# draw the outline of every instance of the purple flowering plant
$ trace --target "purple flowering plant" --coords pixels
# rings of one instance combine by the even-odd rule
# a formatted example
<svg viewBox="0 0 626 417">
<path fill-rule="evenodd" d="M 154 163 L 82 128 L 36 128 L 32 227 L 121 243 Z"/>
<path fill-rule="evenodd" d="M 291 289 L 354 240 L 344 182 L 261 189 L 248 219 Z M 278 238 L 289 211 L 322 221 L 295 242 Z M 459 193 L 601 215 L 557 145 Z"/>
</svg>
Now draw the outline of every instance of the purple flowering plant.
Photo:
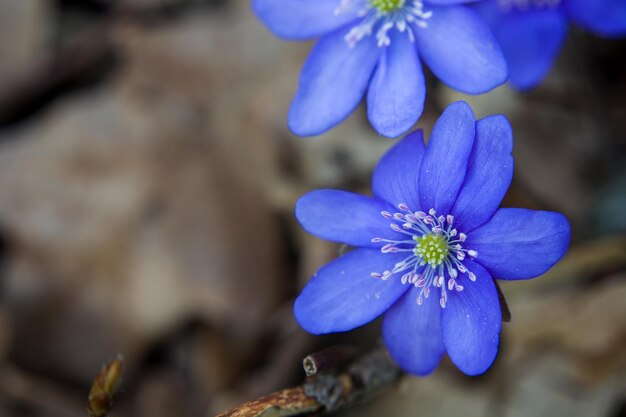
<svg viewBox="0 0 626 417">
<path fill-rule="evenodd" d="M 417 122 L 423 111 L 426 89 L 421 59 L 439 79 L 454 89 L 470 94 L 482 94 L 506 82 L 508 75 L 506 61 L 488 25 L 480 15 L 463 3 L 469 3 L 473 0 L 253 0 L 253 10 L 261 21 L 279 37 L 292 40 L 306 40 L 319 38 L 303 67 L 298 90 L 288 116 L 288 124 L 292 132 L 301 136 L 319 135 L 340 123 L 356 108 L 366 93 L 368 119 L 378 133 L 388 137 L 397 137 L 406 132 Z"/>
<path fill-rule="evenodd" d="M 347 331 L 368 323 L 384 313 L 383 339 L 391 355 L 405 371 L 418 375 L 426 375 L 436 367 L 445 351 L 461 371 L 470 375 L 482 374 L 490 367 L 497 353 L 502 320 L 499 300 L 494 278 L 509 280 L 529 279 L 544 273 L 564 255 L 571 239 L 569 223 L 563 215 L 552 212 L 499 207 L 513 177 L 512 132 L 507 119 L 499 114 L 476 121 L 471 109 L 465 102 L 457 102 L 447 108 L 436 123 L 426 147 L 420 130 L 410 134 L 393 146 L 383 157 L 375 169 L 372 182 L 373 198 L 336 190 L 318 190 L 305 195 L 296 204 L 296 216 L 305 230 L 324 239 L 345 243 L 356 248 L 320 269 L 297 298 L 294 308 L 296 319 L 305 330 L 315 334 Z"/>
<path fill-rule="evenodd" d="M 617 37 L 626 36 L 626 1 L 622 0 L 489 0 L 477 4 L 477 9 L 489 23 L 503 51 L 509 66 L 510 83 L 517 89 L 524 90 L 536 87 L 546 75 L 552 66 L 567 37 L 568 23 L 570 21 L 598 35 L 606 37 Z"/>
</svg>

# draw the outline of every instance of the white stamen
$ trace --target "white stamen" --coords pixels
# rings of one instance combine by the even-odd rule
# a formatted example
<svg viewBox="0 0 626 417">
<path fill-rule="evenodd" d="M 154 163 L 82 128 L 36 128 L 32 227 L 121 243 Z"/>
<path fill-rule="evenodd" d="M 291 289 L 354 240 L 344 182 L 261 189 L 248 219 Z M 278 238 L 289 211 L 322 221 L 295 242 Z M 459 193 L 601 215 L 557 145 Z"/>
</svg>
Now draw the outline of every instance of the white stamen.
<svg viewBox="0 0 626 417">
<path fill-rule="evenodd" d="M 335 11 L 335 15 L 350 13 L 361 19 L 359 23 L 348 32 L 345 36 L 345 40 L 350 47 L 354 47 L 362 39 L 375 33 L 377 43 L 379 47 L 389 46 L 392 42 L 388 32 L 394 28 L 401 33 L 406 33 L 410 41 L 414 43 L 415 37 L 415 31 L 419 28 L 423 28 L 427 27 L 427 21 L 432 15 L 432 11 L 425 11 L 422 0 L 405 0 L 402 4 L 398 4 L 398 8 L 391 10 L 382 10 L 372 4 L 371 0 L 342 0 L 339 6 Z"/>
<path fill-rule="evenodd" d="M 399 212 L 393 213 L 382 210 L 381 215 L 390 222 L 390 228 L 400 235 L 394 239 L 376 237 L 372 239 L 372 243 L 385 243 L 379 250 L 383 253 L 406 253 L 406 258 L 394 265 L 393 269 L 382 272 L 373 272 L 369 274 L 374 278 L 388 280 L 396 274 L 400 274 L 400 282 L 404 285 L 411 285 L 420 290 L 417 302 L 421 305 L 425 299 L 429 297 L 431 290 L 437 291 L 442 309 L 448 304 L 448 293 L 453 291 L 460 292 L 465 288 L 462 283 L 463 278 L 461 274 L 468 274 L 469 281 L 476 281 L 476 276 L 463 263 L 467 255 L 472 258 L 478 257 L 478 252 L 473 249 L 464 248 L 463 243 L 468 236 L 451 227 L 455 219 L 450 215 L 438 215 L 434 209 L 430 209 L 427 214 L 421 211 L 412 212 L 407 204 L 403 203 L 397 205 Z"/>
</svg>

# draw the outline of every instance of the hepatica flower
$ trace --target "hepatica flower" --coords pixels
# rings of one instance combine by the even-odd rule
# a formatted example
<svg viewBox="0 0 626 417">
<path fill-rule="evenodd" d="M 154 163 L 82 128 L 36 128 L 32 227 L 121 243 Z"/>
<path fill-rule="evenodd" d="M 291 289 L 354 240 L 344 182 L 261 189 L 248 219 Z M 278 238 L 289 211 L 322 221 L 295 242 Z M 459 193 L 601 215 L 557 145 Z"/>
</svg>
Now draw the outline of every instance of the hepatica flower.
<svg viewBox="0 0 626 417">
<path fill-rule="evenodd" d="M 419 118 L 423 110 L 426 88 L 420 59 L 424 61 L 438 78 L 453 88 L 469 94 L 482 94 L 505 82 L 507 78 L 507 67 L 502 53 L 486 23 L 475 11 L 462 4 L 473 0 L 253 0 L 253 8 L 257 16 L 277 35 L 286 39 L 301 40 L 320 38 L 303 67 L 298 90 L 288 116 L 289 127 L 296 134 L 303 136 L 320 134 L 338 124 L 353 111 L 367 92 L 368 117 L 373 127 L 382 135 L 396 137 L 410 129 Z"/>
<path fill-rule="evenodd" d="M 511 181 L 513 170 L 511 128 L 505 116 L 497 115 L 476 121 L 467 103 L 459 102 L 448 107 L 437 122 L 427 147 L 420 130 L 410 134 L 393 147 L 380 161 L 373 175 L 373 198 L 335 190 L 318 190 L 303 196 L 296 205 L 296 217 L 307 231 L 320 237 L 357 247 L 319 270 L 296 300 L 294 310 L 296 318 L 302 327 L 311 333 L 318 334 L 351 330 L 384 314 L 383 337 L 389 352 L 402 368 L 413 374 L 424 375 L 433 371 L 445 351 L 459 369 L 470 375 L 481 374 L 492 364 L 497 352 L 501 327 L 501 311 L 494 278 L 509 280 L 529 279 L 544 273 L 563 256 L 569 244 L 570 232 L 568 221 L 563 215 L 552 212 L 498 207 Z"/>
<path fill-rule="evenodd" d="M 569 20 L 597 34 L 606 37 L 626 36 L 626 0 L 488 0 L 479 4 L 478 9 L 489 22 L 502 48 L 509 65 L 510 82 L 518 89 L 525 90 L 537 86 L 549 71 L 566 38 Z"/>
</svg>

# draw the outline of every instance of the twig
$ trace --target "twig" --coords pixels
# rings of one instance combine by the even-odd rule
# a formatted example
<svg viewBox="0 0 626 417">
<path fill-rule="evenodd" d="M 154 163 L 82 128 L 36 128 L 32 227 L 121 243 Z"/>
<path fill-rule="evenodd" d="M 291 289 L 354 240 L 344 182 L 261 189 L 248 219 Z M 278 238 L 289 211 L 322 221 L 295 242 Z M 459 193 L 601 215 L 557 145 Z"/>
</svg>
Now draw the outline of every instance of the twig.
<svg viewBox="0 0 626 417">
<path fill-rule="evenodd" d="M 324 371 L 327 365 L 332 364 L 331 369 L 346 360 L 347 355 L 346 348 L 335 348 L 310 355 L 305 359 L 305 368 L 312 364 L 317 373 L 307 379 L 302 385 L 274 393 L 240 405 L 216 417 L 283 417 L 321 415 L 339 410 L 360 401 L 367 399 L 399 379 L 401 372 L 384 348 L 379 348 L 359 358 L 339 372 Z M 313 372 L 311 367 L 308 372 Z"/>
<path fill-rule="evenodd" d="M 225 413 L 219 415 L 218 417 L 271 417 L 298 416 L 316 412 L 323 407 L 314 399 L 306 395 L 302 386 L 283 390 L 240 405 Z"/>
<path fill-rule="evenodd" d="M 357 353 L 355 348 L 348 346 L 334 346 L 309 355 L 303 359 L 303 367 L 306 374 L 309 377 L 319 373 L 334 371 L 345 365 L 356 357 Z"/>
</svg>

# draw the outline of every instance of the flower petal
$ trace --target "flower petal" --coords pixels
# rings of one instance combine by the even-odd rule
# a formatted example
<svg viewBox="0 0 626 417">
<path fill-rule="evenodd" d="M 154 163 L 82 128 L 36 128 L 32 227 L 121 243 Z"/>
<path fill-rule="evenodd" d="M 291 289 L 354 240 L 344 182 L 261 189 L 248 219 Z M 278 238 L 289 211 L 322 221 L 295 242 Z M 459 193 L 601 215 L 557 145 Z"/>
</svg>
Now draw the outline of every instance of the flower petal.
<svg viewBox="0 0 626 417">
<path fill-rule="evenodd" d="M 626 2 L 623 0 L 568 0 L 564 5 L 575 22 L 600 35 L 607 37 L 618 37 L 626 35 Z"/>
<path fill-rule="evenodd" d="M 385 48 L 370 84 L 367 100 L 368 108 L 368 117 L 372 125 L 379 134 L 389 137 L 396 137 L 406 132 L 416 123 L 423 111 L 426 89 L 424 76 L 415 47 L 406 34 L 393 29 L 390 34 L 391 40 L 390 46 Z"/>
<path fill-rule="evenodd" d="M 316 190 L 301 197 L 296 204 L 295 213 L 296 217 L 306 231 L 323 239 L 347 244 L 352 246 L 369 247 L 381 247 L 379 243 L 372 243 L 372 238 L 379 237 L 390 239 L 399 238 L 398 234 L 390 229 L 391 221 L 381 216 L 381 211 L 393 209 L 387 205 L 374 199 L 345 191 L 335 190 Z"/>
<path fill-rule="evenodd" d="M 338 0 L 253 0 L 252 8 L 257 17 L 276 35 L 282 38 L 296 40 L 311 39 L 333 31 L 355 20 L 356 16 L 349 14 L 335 14 L 338 4 Z"/>
<path fill-rule="evenodd" d="M 439 214 L 449 214 L 465 177 L 468 160 L 473 145 L 475 132 L 475 120 L 472 110 L 466 102 L 456 102 L 447 107 L 434 126 L 420 169 L 419 184 L 419 193 L 421 206 L 425 211 L 434 208 Z"/>
<path fill-rule="evenodd" d="M 474 11 L 465 6 L 451 6 L 449 7 L 432 7 L 433 14 L 427 21 L 427 28 L 418 28 L 417 35 L 418 50 L 426 63 L 437 77 L 453 88 L 469 94 L 480 94 L 488 91 L 504 83 L 507 78 L 507 65 L 501 50 L 485 21 Z"/>
<path fill-rule="evenodd" d="M 567 20 L 561 9 L 541 9 L 507 13 L 502 16 L 493 27 L 494 33 L 501 46 L 508 64 L 510 81 L 513 86 L 522 91 L 537 86 L 550 70 L 566 38 L 567 32 Z"/>
<path fill-rule="evenodd" d="M 545 272 L 557 262 L 565 253 L 570 241 L 570 226 L 566 218 L 561 214 L 553 212 L 506 208 L 497 210 L 493 217 L 486 224 L 468 234 L 467 247 L 475 250 L 479 253 L 475 260 L 485 267 L 496 279 L 526 279 L 535 277 Z"/>
<path fill-rule="evenodd" d="M 478 0 L 425 0 L 424 2 L 429 4 L 440 5 L 450 5 L 468 3 L 476 2 Z"/>
<path fill-rule="evenodd" d="M 441 308 L 439 304 L 439 298 L 433 294 L 428 298 L 426 298 L 421 306 L 416 303 L 420 290 L 412 286 L 411 291 L 407 292 L 385 315 L 383 323 L 383 336 L 385 344 L 392 357 L 403 370 L 415 375 L 426 375 L 432 372 L 438 364 L 444 352 L 441 321 Z"/>
<path fill-rule="evenodd" d="M 513 145 L 512 127 L 504 115 L 496 115 L 479 120 L 476 124 L 476 136 L 468 164 L 467 173 L 452 212 L 455 217 L 455 227 L 466 233 L 485 223 L 498 208 L 511 182 L 513 174 L 513 158 L 511 154 Z"/>
<path fill-rule="evenodd" d="M 345 30 L 342 29 L 321 38 L 312 51 L 304 65 L 302 71 L 298 91 L 290 109 L 288 120 L 289 126 L 293 133 L 303 136 L 308 136 L 320 134 L 339 123 L 351 113 L 359 103 L 365 92 L 381 52 L 381 48 L 376 45 L 375 37 L 371 36 L 365 37 L 353 47 L 349 47 L 344 40 Z"/>
<path fill-rule="evenodd" d="M 472 282 L 467 279 L 464 283 L 464 289 L 459 292 L 450 292 L 448 302 L 442 313 L 443 342 L 450 358 L 460 370 L 469 375 L 476 375 L 484 373 L 492 364 L 497 354 L 502 320 L 498 294 L 493 279 L 486 270 L 479 265 L 471 261 L 465 261 L 465 266 L 476 275 L 476 281 Z"/>
<path fill-rule="evenodd" d="M 407 290 L 409 286 L 402 285 L 399 279 L 392 279 L 385 281 L 370 276 L 370 272 L 380 272 L 392 268 L 394 264 L 403 260 L 404 254 L 384 254 L 377 250 L 365 249 L 358 249 L 344 255 L 321 268 L 304 289 L 295 302 L 294 313 L 297 320 L 304 329 L 313 334 L 320 334 L 350 330 L 372 321 L 386 310 Z"/>
<path fill-rule="evenodd" d="M 422 129 L 411 133 L 394 145 L 379 161 L 374 172 L 372 182 L 372 188 L 374 195 L 396 207 L 401 203 L 407 204 L 413 212 L 421 209 L 418 189 L 420 168 L 425 151 Z"/>
</svg>

